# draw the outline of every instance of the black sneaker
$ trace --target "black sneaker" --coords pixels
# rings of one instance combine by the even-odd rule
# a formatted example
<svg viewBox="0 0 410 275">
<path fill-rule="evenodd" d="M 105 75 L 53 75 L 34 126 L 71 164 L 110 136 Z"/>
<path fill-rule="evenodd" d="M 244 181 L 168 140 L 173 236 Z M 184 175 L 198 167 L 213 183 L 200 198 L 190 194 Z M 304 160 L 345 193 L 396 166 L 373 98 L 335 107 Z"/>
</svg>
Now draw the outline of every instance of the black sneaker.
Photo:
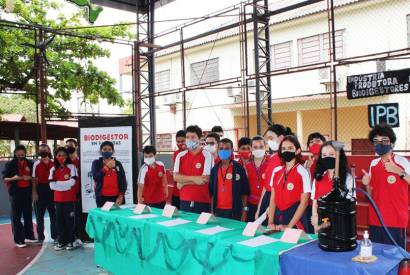
<svg viewBox="0 0 410 275">
<path fill-rule="evenodd" d="M 60 244 L 58 244 L 54 246 L 54 250 L 58 251 L 66 249 L 67 245 L 65 245 L 58 243 Z"/>
<path fill-rule="evenodd" d="M 16 243 L 16 246 L 19 248 L 23 248 L 27 247 L 27 244 L 24 242 L 20 242 Z"/>
</svg>

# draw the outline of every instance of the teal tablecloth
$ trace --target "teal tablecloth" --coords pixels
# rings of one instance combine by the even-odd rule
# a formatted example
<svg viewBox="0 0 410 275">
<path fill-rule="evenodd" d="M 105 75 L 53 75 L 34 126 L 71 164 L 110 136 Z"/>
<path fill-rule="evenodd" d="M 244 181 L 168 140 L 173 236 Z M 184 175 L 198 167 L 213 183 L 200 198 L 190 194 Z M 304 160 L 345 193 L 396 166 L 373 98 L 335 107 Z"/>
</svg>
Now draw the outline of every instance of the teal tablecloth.
<svg viewBox="0 0 410 275">
<path fill-rule="evenodd" d="M 246 224 L 241 222 L 227 219 L 220 219 L 215 223 L 204 225 L 196 224 L 197 214 L 182 212 L 180 218 L 193 221 L 191 223 L 169 227 L 162 226 L 156 223 L 170 219 L 161 216 L 161 210 L 153 208 L 153 213 L 160 215 L 151 219 L 137 220 L 130 217 L 136 215 L 129 209 L 124 209 L 105 212 L 99 209 L 94 209 L 89 212 L 86 228 L 88 234 L 94 239 L 96 264 L 115 274 L 156 274 L 160 275 L 173 274 L 193 275 L 198 274 L 279 274 L 279 255 L 283 252 L 297 246 L 293 244 L 284 243 L 280 241 L 254 248 L 242 245 L 237 243 L 251 238 L 240 235 Z M 209 236 L 194 231 L 207 228 L 217 225 L 233 229 L 228 231 Z M 275 233 L 271 237 L 279 239 L 282 233 Z"/>
</svg>

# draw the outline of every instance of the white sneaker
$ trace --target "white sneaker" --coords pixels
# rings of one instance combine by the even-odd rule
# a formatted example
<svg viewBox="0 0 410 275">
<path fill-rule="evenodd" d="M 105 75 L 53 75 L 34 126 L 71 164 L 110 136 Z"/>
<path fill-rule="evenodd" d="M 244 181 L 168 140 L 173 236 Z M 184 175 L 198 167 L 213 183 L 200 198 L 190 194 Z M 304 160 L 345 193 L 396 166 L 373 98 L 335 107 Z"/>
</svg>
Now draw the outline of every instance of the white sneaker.
<svg viewBox="0 0 410 275">
<path fill-rule="evenodd" d="M 16 243 L 16 246 L 19 248 L 23 248 L 27 247 L 27 244 L 23 242 L 18 242 L 20 243 Z"/>
<path fill-rule="evenodd" d="M 83 242 L 79 239 L 76 239 L 73 244 L 76 248 L 77 247 L 83 246 Z"/>
</svg>

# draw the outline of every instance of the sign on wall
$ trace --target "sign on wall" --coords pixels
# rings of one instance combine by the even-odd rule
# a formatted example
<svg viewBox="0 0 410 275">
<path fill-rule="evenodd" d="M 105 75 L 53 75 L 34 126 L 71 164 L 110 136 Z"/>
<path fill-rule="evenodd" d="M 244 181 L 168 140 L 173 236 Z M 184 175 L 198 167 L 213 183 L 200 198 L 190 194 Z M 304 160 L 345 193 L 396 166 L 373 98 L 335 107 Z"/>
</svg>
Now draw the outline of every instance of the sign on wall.
<svg viewBox="0 0 410 275">
<path fill-rule="evenodd" d="M 385 123 L 389 125 L 394 128 L 399 126 L 399 104 L 397 103 L 390 103 L 386 104 L 378 104 L 368 105 L 368 117 L 369 125 L 371 128 L 378 124 L 383 123 Z"/>
<path fill-rule="evenodd" d="M 376 73 L 359 75 L 349 76 L 347 78 L 347 87 L 346 87 L 348 99 L 355 99 L 386 95 L 393 94 L 406 93 L 410 93 L 410 69 L 404 69 L 402 70 L 388 71 Z"/>
</svg>

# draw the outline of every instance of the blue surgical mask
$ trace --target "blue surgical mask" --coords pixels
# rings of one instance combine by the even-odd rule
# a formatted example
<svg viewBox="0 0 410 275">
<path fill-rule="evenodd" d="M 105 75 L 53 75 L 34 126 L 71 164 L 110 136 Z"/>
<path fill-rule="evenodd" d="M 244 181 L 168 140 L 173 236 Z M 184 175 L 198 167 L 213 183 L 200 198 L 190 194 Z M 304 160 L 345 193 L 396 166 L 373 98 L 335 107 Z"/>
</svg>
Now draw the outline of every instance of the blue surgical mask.
<svg viewBox="0 0 410 275">
<path fill-rule="evenodd" d="M 186 146 L 188 150 L 194 150 L 198 147 L 199 143 L 197 140 L 187 140 L 186 142 Z"/>
<path fill-rule="evenodd" d="M 102 157 L 106 159 L 111 158 L 113 154 L 113 152 L 101 152 Z"/>
<path fill-rule="evenodd" d="M 392 150 L 392 148 L 391 144 L 386 145 L 380 144 L 376 144 L 374 147 L 376 153 L 380 156 L 384 155 L 388 153 Z"/>
<path fill-rule="evenodd" d="M 231 156 L 231 150 L 219 150 L 218 154 L 220 159 L 223 160 L 229 160 Z"/>
</svg>

